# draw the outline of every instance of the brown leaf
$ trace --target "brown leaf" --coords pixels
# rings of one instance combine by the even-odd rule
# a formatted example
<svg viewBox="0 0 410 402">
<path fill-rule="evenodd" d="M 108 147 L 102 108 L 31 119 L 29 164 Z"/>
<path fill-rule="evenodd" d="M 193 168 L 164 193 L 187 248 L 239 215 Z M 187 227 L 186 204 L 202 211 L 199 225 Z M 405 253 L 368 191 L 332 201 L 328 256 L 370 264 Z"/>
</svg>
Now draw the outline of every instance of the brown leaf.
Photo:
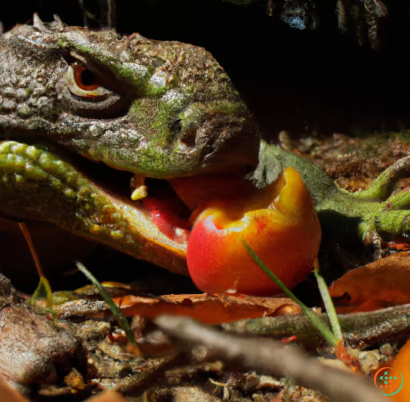
<svg viewBox="0 0 410 402">
<path fill-rule="evenodd" d="M 0 398 L 1 402 L 28 402 L 20 393 L 11 387 L 8 383 L 3 377 L 4 376 L 0 375 Z"/>
<path fill-rule="evenodd" d="M 400 252 L 367 265 L 350 271 L 331 285 L 330 293 L 333 298 L 340 298 L 348 294 L 350 298 L 349 306 L 361 306 L 354 311 L 369 311 L 389 305 L 396 305 L 405 304 L 410 302 L 410 255 L 406 252 Z"/>
<path fill-rule="evenodd" d="M 207 324 L 219 324 L 247 318 L 255 318 L 265 316 L 286 315 L 301 314 L 301 310 L 299 306 L 288 298 L 253 297 L 242 295 L 216 295 L 201 294 L 197 295 L 169 295 L 156 298 L 150 298 L 135 296 L 128 296 L 113 300 L 119 305 L 126 316 L 140 315 L 149 318 L 154 318 L 162 314 L 169 314 L 189 316 Z"/>
</svg>

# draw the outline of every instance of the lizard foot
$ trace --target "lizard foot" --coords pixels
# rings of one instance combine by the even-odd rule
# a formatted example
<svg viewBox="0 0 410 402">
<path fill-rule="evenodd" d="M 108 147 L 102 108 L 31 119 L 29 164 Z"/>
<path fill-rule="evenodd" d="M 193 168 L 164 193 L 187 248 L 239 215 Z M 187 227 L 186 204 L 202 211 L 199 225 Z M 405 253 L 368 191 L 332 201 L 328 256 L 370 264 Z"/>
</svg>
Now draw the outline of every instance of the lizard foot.
<svg viewBox="0 0 410 402">
<path fill-rule="evenodd" d="M 406 157 L 399 160 L 383 172 L 371 185 L 368 189 L 355 193 L 353 197 L 365 201 L 370 201 L 378 204 L 377 208 L 368 214 L 363 221 L 360 230 L 365 242 L 375 244 L 379 258 L 388 254 L 393 250 L 410 250 L 410 187 L 407 185 L 402 185 L 404 179 L 410 177 L 410 157 Z"/>
</svg>

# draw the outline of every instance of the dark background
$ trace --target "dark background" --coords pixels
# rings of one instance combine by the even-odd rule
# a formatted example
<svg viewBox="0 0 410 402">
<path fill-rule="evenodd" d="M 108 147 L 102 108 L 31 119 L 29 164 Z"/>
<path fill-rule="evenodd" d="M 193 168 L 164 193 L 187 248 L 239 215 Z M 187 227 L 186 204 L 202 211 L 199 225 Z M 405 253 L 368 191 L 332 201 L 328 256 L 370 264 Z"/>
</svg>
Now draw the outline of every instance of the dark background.
<svg viewBox="0 0 410 402">
<path fill-rule="evenodd" d="M 352 35 L 342 35 L 337 29 L 336 0 L 316 0 L 320 23 L 318 29 L 314 31 L 293 29 L 276 18 L 268 17 L 266 10 L 267 0 L 258 0 L 249 6 L 239 6 L 220 0 L 115 0 L 117 29 L 122 35 L 137 32 L 149 38 L 164 40 L 176 40 L 202 46 L 209 50 L 226 69 L 254 113 L 265 135 L 275 138 L 279 130 L 287 130 L 292 134 L 298 135 L 315 131 L 327 135 L 336 132 L 350 134 L 359 128 L 370 130 L 397 129 L 397 125 L 406 122 L 410 105 L 410 83 L 408 57 L 410 49 L 410 3 L 405 1 L 386 0 L 389 12 L 385 50 L 381 52 L 371 50 L 369 46 L 358 46 Z M 78 0 L 17 0 L 1 4 L 0 19 L 7 30 L 17 23 L 26 23 L 32 19 L 32 13 L 37 12 L 44 21 L 51 21 L 54 14 L 58 14 L 65 23 L 72 25 L 84 25 L 84 15 Z M 83 0 L 85 7 L 99 15 L 99 1 L 106 4 L 105 0 Z"/>
</svg>

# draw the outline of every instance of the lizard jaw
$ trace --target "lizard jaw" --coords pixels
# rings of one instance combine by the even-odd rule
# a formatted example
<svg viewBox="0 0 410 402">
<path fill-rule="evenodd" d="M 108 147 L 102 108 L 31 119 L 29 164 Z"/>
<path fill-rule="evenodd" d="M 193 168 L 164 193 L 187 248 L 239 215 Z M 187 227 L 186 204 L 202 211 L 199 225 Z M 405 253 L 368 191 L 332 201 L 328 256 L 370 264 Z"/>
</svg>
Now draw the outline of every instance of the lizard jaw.
<svg viewBox="0 0 410 402">
<path fill-rule="evenodd" d="M 189 189 L 190 183 L 213 179 L 209 176 L 203 177 L 195 176 L 177 179 L 171 183 L 178 190 L 175 192 L 166 180 L 147 179 L 150 196 L 141 201 L 133 201 L 129 198 L 132 192 L 129 186 L 132 173 L 115 170 L 105 165 L 92 162 L 63 150 L 58 146 L 47 144 L 30 145 L 13 141 L 0 142 L 0 204 L 2 214 L 19 219 L 33 219 L 50 222 L 80 236 L 88 238 L 107 245 L 136 258 L 146 260 L 175 273 L 188 275 L 186 263 L 186 253 L 190 227 L 189 216 L 198 204 L 204 201 L 203 195 L 196 200 L 188 199 L 184 190 Z M 219 192 L 221 187 L 215 187 L 213 191 Z M 183 196 L 184 204 L 176 193 Z"/>
<path fill-rule="evenodd" d="M 88 238 L 107 245 L 136 258 L 146 260 L 175 273 L 188 275 L 186 264 L 186 242 L 179 243 L 164 235 L 153 222 L 151 214 L 147 210 L 116 191 L 122 173 L 128 181 L 132 176 L 128 173 L 111 170 L 116 174 L 112 178 L 113 186 L 99 179 L 111 168 L 96 165 L 79 158 L 52 145 L 46 144 L 30 145 L 13 141 L 0 142 L 0 198 L 1 212 L 7 216 L 21 220 L 26 219 L 33 219 L 50 222 L 80 236 Z"/>
</svg>

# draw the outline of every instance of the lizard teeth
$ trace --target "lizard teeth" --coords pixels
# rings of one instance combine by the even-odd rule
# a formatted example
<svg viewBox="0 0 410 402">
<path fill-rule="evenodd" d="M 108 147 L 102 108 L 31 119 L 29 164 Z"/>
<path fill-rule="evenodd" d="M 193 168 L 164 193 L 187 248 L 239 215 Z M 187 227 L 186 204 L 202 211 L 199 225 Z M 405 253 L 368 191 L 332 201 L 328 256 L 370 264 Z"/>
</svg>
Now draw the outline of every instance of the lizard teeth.
<svg viewBox="0 0 410 402">
<path fill-rule="evenodd" d="M 141 186 L 140 186 L 133 191 L 131 195 L 131 199 L 134 201 L 142 199 L 146 197 L 148 193 L 147 188 L 147 186 L 143 185 Z"/>
<path fill-rule="evenodd" d="M 131 181 L 130 185 L 132 189 L 134 189 L 131 195 L 131 199 L 134 201 L 139 200 L 145 198 L 148 194 L 148 190 L 146 185 L 145 184 L 145 178 L 144 176 L 135 174 L 131 180 Z"/>
</svg>

